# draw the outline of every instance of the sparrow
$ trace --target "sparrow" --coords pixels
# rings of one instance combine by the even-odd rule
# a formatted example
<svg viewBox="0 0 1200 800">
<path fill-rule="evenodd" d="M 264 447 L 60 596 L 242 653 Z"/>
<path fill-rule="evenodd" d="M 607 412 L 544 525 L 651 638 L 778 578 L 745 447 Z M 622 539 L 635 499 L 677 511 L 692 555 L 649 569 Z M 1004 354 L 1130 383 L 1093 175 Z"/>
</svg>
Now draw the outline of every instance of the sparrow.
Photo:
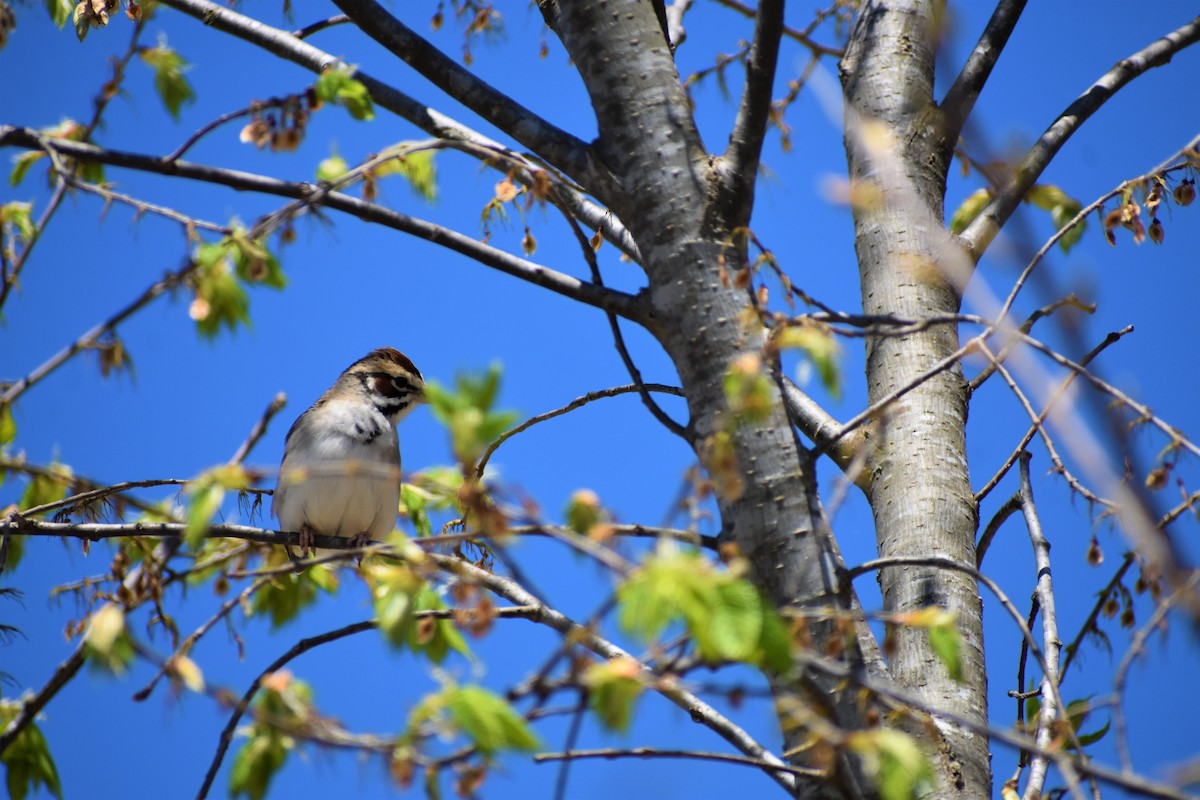
<svg viewBox="0 0 1200 800">
<path fill-rule="evenodd" d="M 391 347 L 377 349 L 350 365 L 308 410 L 299 416 L 288 432 L 271 510 L 278 517 L 282 531 L 299 531 L 302 554 L 311 552 L 313 534 L 352 538 L 359 548 L 371 540 L 380 540 L 393 530 L 400 500 L 400 458 L 396 425 L 424 398 L 425 385 L 420 372 L 407 357 Z"/>
</svg>

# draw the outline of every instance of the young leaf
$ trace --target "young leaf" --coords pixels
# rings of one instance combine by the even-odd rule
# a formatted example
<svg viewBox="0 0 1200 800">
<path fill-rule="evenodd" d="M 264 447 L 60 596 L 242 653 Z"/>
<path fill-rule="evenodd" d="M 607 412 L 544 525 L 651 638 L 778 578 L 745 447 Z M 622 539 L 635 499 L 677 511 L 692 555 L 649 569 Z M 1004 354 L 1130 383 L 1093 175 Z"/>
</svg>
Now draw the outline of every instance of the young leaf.
<svg viewBox="0 0 1200 800">
<path fill-rule="evenodd" d="M 70 0 L 45 0 L 45 4 L 48 12 L 55 25 L 61 30 L 65 25 L 67 21 L 71 19 L 74 5 Z"/>
<path fill-rule="evenodd" d="M 507 701 L 482 687 L 469 685 L 449 689 L 444 694 L 444 703 L 454 722 L 459 728 L 484 755 L 492 755 L 505 750 L 530 752 L 538 750 L 542 743 L 529 727 L 527 722 Z"/>
<path fill-rule="evenodd" d="M 589 704 L 605 727 L 621 733 L 628 731 L 637 699 L 645 688 L 641 676 L 641 668 L 632 658 L 620 658 L 591 665 L 583 675 L 582 682 L 589 690 Z"/>
<path fill-rule="evenodd" d="M 272 629 L 276 629 L 295 618 L 306 607 L 314 603 L 321 592 L 332 595 L 337 591 L 339 584 L 337 573 L 328 563 L 309 566 L 300 574 L 290 573 L 277 576 L 254 596 L 251 607 L 255 613 L 266 613 L 270 615 Z M 286 557 L 281 555 L 277 560 L 282 563 Z"/>
<path fill-rule="evenodd" d="M 880 797 L 884 800 L 913 800 L 929 790 L 932 779 L 932 767 L 915 740 L 911 736 L 889 727 L 851 733 L 847 743 L 849 748 L 861 756 L 868 770 L 876 780 Z"/>
<path fill-rule="evenodd" d="M 334 67 L 322 73 L 314 87 L 316 96 L 323 102 L 335 103 L 344 106 L 354 119 L 368 121 L 374 118 L 373 104 L 369 92 L 363 84 L 352 77 L 352 72 L 344 67 Z"/>
<path fill-rule="evenodd" d="M 412 189 L 424 199 L 431 202 L 436 199 L 437 193 L 436 179 L 437 175 L 434 161 L 435 151 L 425 150 L 413 152 L 405 152 L 408 146 L 406 142 L 382 151 L 380 155 L 385 156 L 395 151 L 397 156 L 384 162 L 374 170 L 375 177 L 380 178 L 393 174 L 400 174 L 408 181 Z"/>
<path fill-rule="evenodd" d="M 87 657 L 90 663 L 115 674 L 123 674 L 128 668 L 134 656 L 133 647 L 126 628 L 125 614 L 122 608 L 110 602 L 92 614 L 85 637 Z"/>
<path fill-rule="evenodd" d="M 36 150 L 23 152 L 12 157 L 13 168 L 9 180 L 11 186 L 16 187 L 22 182 L 28 171 L 33 165 L 37 161 L 46 155 L 44 151 Z"/>
<path fill-rule="evenodd" d="M 424 580 L 406 564 L 395 564 L 373 563 L 364 566 L 365 577 L 371 588 L 377 625 L 384 637 L 393 647 L 400 648 L 409 644 L 410 635 L 413 631 L 416 607 L 415 599 L 417 594 L 424 586 Z"/>
<path fill-rule="evenodd" d="M 195 93 L 184 74 L 189 63 L 175 51 L 167 46 L 164 41 L 157 47 L 144 49 L 141 53 L 142 60 L 155 70 L 154 86 L 169 113 L 175 121 L 179 120 L 182 105 L 195 102 Z"/>
<path fill-rule="evenodd" d="M 186 517 L 185 540 L 189 547 L 194 550 L 199 547 L 207 531 L 212 517 L 219 509 L 224 497 L 226 490 L 242 490 L 249 487 L 249 478 L 244 468 L 235 464 L 227 464 L 204 472 L 188 484 L 186 491 L 189 498 L 189 503 Z"/>
<path fill-rule="evenodd" d="M 327 182 L 332 182 L 346 174 L 349 170 L 349 164 L 339 155 L 335 153 L 319 163 L 316 172 L 316 177 L 318 181 Z"/>
<path fill-rule="evenodd" d="M 967 197 L 951 217 L 950 226 L 951 233 L 961 234 L 987 205 L 992 199 L 992 191 L 986 187 L 977 190 Z"/>
<path fill-rule="evenodd" d="M 11 225 L 17 232 L 20 238 L 27 242 L 33 238 L 35 230 L 31 215 L 32 209 L 32 203 L 13 201 L 0 206 L 0 225 Z"/>
<path fill-rule="evenodd" d="M 0 446 L 8 445 L 15 440 L 16 432 L 16 426 L 10 405 L 6 403 L 0 405 Z"/>
<path fill-rule="evenodd" d="M 62 800 L 63 796 L 59 775 L 45 739 L 36 723 L 29 723 L 0 755 L 0 763 L 5 767 L 8 795 L 15 800 L 24 800 L 30 790 L 37 792 L 43 786 L 55 797 Z M 21 710 L 21 703 L 0 699 L 0 730 L 5 730 Z"/>
<path fill-rule="evenodd" d="M 252 800 L 262 800 L 266 797 L 271 781 L 283 766 L 288 753 L 283 737 L 270 729 L 256 729 L 235 755 L 230 774 L 229 790 L 230 796 L 236 798 L 244 795 Z"/>
<path fill-rule="evenodd" d="M 841 394 L 840 372 L 838 362 L 841 353 L 839 345 L 827 327 L 813 324 L 783 326 L 774 338 L 774 346 L 781 350 L 786 349 L 798 349 L 806 355 L 810 363 L 815 367 L 823 385 L 835 399 L 839 399 Z"/>
</svg>

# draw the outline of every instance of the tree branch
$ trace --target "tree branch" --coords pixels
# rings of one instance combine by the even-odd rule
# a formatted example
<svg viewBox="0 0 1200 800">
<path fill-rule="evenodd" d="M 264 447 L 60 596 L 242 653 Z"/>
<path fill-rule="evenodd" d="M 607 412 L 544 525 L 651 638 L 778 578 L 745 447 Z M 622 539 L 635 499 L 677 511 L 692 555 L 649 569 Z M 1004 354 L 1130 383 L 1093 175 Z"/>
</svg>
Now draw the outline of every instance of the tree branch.
<svg viewBox="0 0 1200 800">
<path fill-rule="evenodd" d="M 486 467 L 493 454 L 505 441 L 535 425 L 565 414 L 597 400 L 629 393 L 645 391 L 660 392 L 677 396 L 683 396 L 682 390 L 676 387 L 652 383 L 641 386 L 630 384 L 592 392 L 577 398 L 564 406 L 532 417 L 499 435 L 483 452 L 475 469 L 475 479 L 482 479 Z"/>
<path fill-rule="evenodd" d="M 978 262 L 994 238 L 1056 154 L 1080 126 L 1119 90 L 1149 69 L 1167 64 L 1176 53 L 1200 40 L 1200 16 L 1123 60 L 1103 75 L 1070 105 L 1046 131 L 1025 156 L 1008 183 L 962 233 L 961 239 L 974 261 Z"/>
<path fill-rule="evenodd" d="M 838 466 L 845 471 L 850 466 L 861 447 L 866 445 L 868 437 L 861 427 L 848 432 L 819 404 L 804 392 L 788 377 L 781 382 L 783 398 L 791 422 L 821 450 L 827 452 Z M 854 478 L 855 485 L 866 491 L 869 485 L 868 479 L 861 473 Z"/>
<path fill-rule="evenodd" d="M 625 757 L 688 759 L 744 765 L 766 769 L 785 770 L 796 775 L 818 778 L 822 777 L 822 773 L 812 768 L 789 766 L 778 766 L 766 760 L 722 753 L 672 749 L 639 747 L 628 749 L 568 750 L 556 753 L 540 753 L 534 756 L 534 762 L 538 763 L 596 758 L 613 759 Z"/>
<path fill-rule="evenodd" d="M 331 65 L 340 63 L 340 59 L 304 41 L 293 33 L 272 27 L 209 0 L 164 0 L 164 4 L 195 18 L 207 25 L 257 46 L 282 59 L 318 74 Z M 452 118 L 443 114 L 364 72 L 359 71 L 353 76 L 366 87 L 374 102 L 431 135 L 447 141 L 465 152 L 480 158 L 480 150 L 525 161 L 522 157 Z M 561 190 L 568 195 L 573 210 L 586 225 L 603 233 L 610 241 L 636 260 L 636 248 L 622 226 L 604 209 L 591 202 L 576 187 L 564 186 Z M 595 164 L 585 148 L 572 157 L 562 152 L 553 161 L 576 180 L 593 188 L 609 181 L 606 171 Z"/>
<path fill-rule="evenodd" d="M 767 127 L 783 25 L 784 0 L 761 0 L 756 15 L 754 39 L 746 60 L 746 78 L 740 104 L 730 137 L 722 169 L 725 196 L 719 201 L 735 211 L 737 217 L 729 220 L 731 229 L 748 225 L 752 206 L 752 197 Z"/>
<path fill-rule="evenodd" d="M 374 0 L 334 0 L 335 4 L 353 20 L 360 29 L 447 94 L 511 137 L 575 179 L 586 184 L 594 169 L 588 147 L 585 143 L 541 118 L 456 63 L 405 25 Z"/>
<path fill-rule="evenodd" d="M 626 651 L 577 623 L 562 613 L 540 602 L 512 580 L 495 574 L 462 560 L 436 553 L 427 553 L 427 557 L 446 573 L 464 575 L 514 604 L 539 607 L 540 611 L 537 621 L 572 639 L 593 652 L 608 659 L 621 658 L 634 659 Z M 693 721 L 705 725 L 747 756 L 765 761 L 764 771 L 788 791 L 794 790 L 796 779 L 785 764 L 738 726 L 696 695 L 674 682 L 654 682 L 659 693 L 678 707 L 687 712 Z"/>
<path fill-rule="evenodd" d="M 285 197 L 341 211 L 369 222 L 375 222 L 445 247 L 512 276 L 640 323 L 645 319 L 641 301 L 637 297 L 595 285 L 517 257 L 452 230 L 378 205 L 308 183 L 289 182 L 249 173 L 104 148 L 62 139 L 47 139 L 28 129 L 0 125 L 0 146 L 18 146 L 33 149 L 48 148 L 76 159 L 92 161 L 158 174 L 192 179 L 238 189 Z"/>
<path fill-rule="evenodd" d="M 1025 7 L 1027 0 L 1000 0 L 979 39 L 955 81 L 944 97 L 941 106 L 944 116 L 944 132 L 949 147 L 957 141 L 963 126 L 1002 52 Z"/>
<path fill-rule="evenodd" d="M 1036 740 L 1041 747 L 1049 748 L 1053 739 L 1060 735 L 1055 722 L 1066 712 L 1058 692 L 1059 672 L 1059 659 L 1062 643 L 1058 635 L 1058 622 L 1051 578 L 1050 545 L 1043 532 L 1034 501 L 1029 469 L 1030 453 L 1022 454 L 1020 465 L 1020 503 L 1034 551 L 1037 571 L 1035 598 L 1041 611 L 1043 631 L 1042 692 Z M 1024 795 L 1026 800 L 1040 797 L 1050 760 L 1036 753 L 1030 765 L 1030 774 Z"/>
</svg>

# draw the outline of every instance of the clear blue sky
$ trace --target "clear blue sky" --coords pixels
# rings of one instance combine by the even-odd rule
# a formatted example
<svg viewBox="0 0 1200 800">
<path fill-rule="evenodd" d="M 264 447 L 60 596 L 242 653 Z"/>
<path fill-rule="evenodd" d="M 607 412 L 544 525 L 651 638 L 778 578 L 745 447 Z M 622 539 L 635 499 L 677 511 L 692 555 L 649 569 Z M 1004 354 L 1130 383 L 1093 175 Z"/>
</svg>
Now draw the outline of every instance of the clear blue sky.
<svg viewBox="0 0 1200 800">
<path fill-rule="evenodd" d="M 331 215 L 328 224 L 306 219 L 283 257 L 289 288 L 252 291 L 253 328 L 202 342 L 187 315 L 188 297 L 162 298 L 120 329 L 137 373 L 101 381 L 94 357 L 77 358 L 20 399 L 15 409 L 19 446 L 34 463 L 60 458 L 81 474 L 104 481 L 190 476 L 229 458 L 276 391 L 287 392 L 289 404 L 249 460 L 274 469 L 288 424 L 355 358 L 385 343 L 405 351 L 429 378 L 449 383 L 457 372 L 503 363 L 502 405 L 531 416 L 590 391 L 628 382 L 602 315 L 428 244 Z M 1129 323 L 1137 330 L 1103 356 L 1100 371 L 1188 433 L 1197 433 L 1194 315 L 1200 246 L 1194 207 L 1167 213 L 1165 245 L 1104 244 L 1096 224 L 1069 258 L 1055 252 L 1043 269 L 1057 287 L 1101 303 L 1082 336 L 1089 346 Z M 179 227 L 81 197 L 68 198 L 8 304 L 0 334 L 0 376 L 24 375 L 187 257 Z M 226 716 L 207 699 L 159 690 L 143 704 L 129 700 L 151 674 L 141 666 L 124 680 L 84 673 L 48 707 L 42 722 L 69 798 L 188 797 L 198 788 Z M 1195 14 L 1191 2 L 1131 3 L 1031 4 L 980 101 L 971 132 L 996 154 L 1019 152 L 1102 72 Z M 496 466 L 515 496 L 528 495 L 553 519 L 574 489 L 592 487 L 622 521 L 658 524 L 666 519 L 692 455 L 629 397 L 607 400 L 528 432 L 499 450 Z M 832 306 L 860 309 L 849 213 L 829 204 L 821 187 L 846 171 L 838 120 L 827 118 L 807 88 L 789 115 L 795 150 L 783 154 L 772 135 L 752 227 L 801 287 Z M 211 118 L 261 98 L 301 91 L 313 78 L 167 9 L 150 25 L 190 61 L 198 99 L 173 123 L 153 95 L 149 70 L 136 62 L 97 139 L 112 148 L 165 154 Z M 1127 87 L 1073 138 L 1043 178 L 1085 202 L 1162 161 L 1197 133 L 1194 93 L 1200 52 L 1188 51 Z M 110 54 L 125 47 L 130 26 L 123 16 L 79 45 L 70 30 L 56 31 L 38 4 L 26 3 L 0 60 L 0 123 L 47 127 L 65 116 L 87 119 Z M 79 613 L 70 599 L 49 599 L 49 587 L 107 571 L 107 547 L 30 541 L 22 567 L 8 583 L 24 591 L 21 604 L 5 601 L 1 619 L 24 633 L 0 648 L 0 669 L 16 677 L 3 695 L 38 688 L 70 650 L 62 628 Z M 409 655 L 394 655 L 371 632 L 303 656 L 291 668 L 315 687 L 318 707 L 359 731 L 399 731 L 414 700 L 436 685 Z M 1158 638 L 1132 674 L 1127 704 L 1135 764 L 1155 777 L 1195 754 L 1197 646 L 1179 619 L 1164 647 Z M 510 4 L 503 40 L 474 47 L 475 69 L 537 112 L 586 140 L 595 134 L 585 93 L 552 36 L 548 59 L 538 59 L 541 18 L 525 4 Z M 1062 480 L 1046 478 L 1036 487 L 1053 549 L 1062 629 L 1072 637 L 1126 544 L 1067 495 Z M 298 153 L 269 155 L 237 142 L 237 123 L 202 141 L 188 159 L 308 181 L 332 142 L 351 164 L 389 144 L 423 135 L 388 114 L 358 125 L 332 107 L 317 114 Z M 775 786 L 759 773 L 734 766 L 625 760 L 576 764 L 569 798 L 768 796 Z M 295 640 L 371 616 L 364 589 L 346 580 L 342 593 L 274 634 L 262 618 L 239 623 L 246 657 L 223 629 L 211 633 L 193 653 L 210 682 L 238 692 Z M 396 180 L 383 185 L 383 200 L 396 209 L 479 235 L 479 214 L 499 176 L 458 155 L 438 156 L 440 199 L 427 205 Z M 306 747 L 276 781 L 274 797 L 391 796 L 382 764 Z M 279 201 L 109 169 L 120 189 L 217 223 L 253 221 Z M 482 664 L 451 663 L 450 674 L 502 689 L 538 667 L 557 642 L 548 630 L 513 620 L 476 645 Z M 602 599 L 607 577 L 552 545 L 523 544 L 514 551 L 546 599 L 582 618 Z M 969 436 L 973 485 L 981 486 L 1028 426 L 1012 395 L 995 380 L 974 399 Z M 580 744 L 722 749 L 721 741 L 657 697 L 647 696 L 632 734 L 614 738 L 586 720 Z M 315 36 L 314 43 L 492 136 L 492 132 L 377 47 L 342 27 Z M 985 596 L 993 722 L 1011 723 L 1019 635 L 993 599 Z M 683 72 L 703 67 L 751 32 L 744 20 L 710 2 L 688 15 L 689 39 L 677 55 Z M 1013 519 L 989 556 L 988 570 L 1024 612 L 1035 579 L 1025 530 Z M 487 797 L 550 797 L 558 769 L 508 758 L 484 788 Z M 406 470 L 450 462 L 447 435 L 425 409 L 400 430 Z M 540 263 L 581 276 L 587 271 L 561 221 L 535 208 L 530 217 Z M 979 277 L 1004 294 L 1020 264 L 1013 256 L 1050 233 L 1047 221 L 1030 212 L 1019 221 L 1033 237 L 997 245 Z M 873 532 L 865 502 L 852 495 L 834 522 L 849 564 L 873 557 Z M 1063 690 L 1069 699 L 1110 692 L 1113 657 L 1090 647 Z M 732 106 L 710 81 L 695 90 L 708 149 L 721 151 Z M 842 358 L 845 393 L 829 410 L 846 419 L 863 407 L 862 350 L 850 340 Z M 982 3 L 961 5 L 939 95 L 986 19 Z M 646 380 L 675 383 L 672 367 L 648 336 L 627 332 Z M 752 700 L 734 714 L 770 747 L 778 740 L 769 703 Z M 179 608 L 179 628 L 189 632 L 220 602 L 201 586 Z M 608 283 L 639 287 L 638 269 L 601 250 Z M 0 187 L 0 200 L 47 200 L 39 168 L 18 188 Z M 403 3 L 391 9 L 426 33 L 434 3 Z M 1101 569 L 1088 568 L 1084 555 L 1093 530 L 1108 557 Z M 459 27 L 452 23 L 430 37 L 452 55 L 459 49 Z M 549 748 L 561 747 L 567 726 L 560 719 L 538 727 Z M 493 242 L 519 251 L 522 226 L 493 229 Z M 997 747 L 992 765 L 1000 781 L 1014 771 L 1015 754 Z M 980 511 L 984 522 L 1016 486 L 1011 475 Z M 797 76 L 804 54 L 789 48 L 780 66 L 781 81 Z M 12 476 L 0 489 L 0 507 L 16 499 L 24 484 Z M 954 177 L 948 208 L 979 185 Z M 1106 626 L 1119 659 L 1129 639 L 1113 622 Z M 302 25 L 332 12 L 295 3 Z M 867 607 L 878 607 L 873 580 L 859 582 Z M 1051 298 L 1031 291 L 1020 306 L 1026 313 Z M 1163 442 L 1143 435 L 1138 441 L 1151 458 Z M 789 19 L 802 27 L 808 7 L 795 3 Z M 712 678 L 731 685 L 746 676 L 732 671 Z M 1033 470 L 1042 476 L 1048 461 L 1039 448 Z M 1098 755 L 1115 764 L 1110 736 Z M 1164 491 L 1163 509 L 1178 501 L 1175 487 Z"/>
</svg>

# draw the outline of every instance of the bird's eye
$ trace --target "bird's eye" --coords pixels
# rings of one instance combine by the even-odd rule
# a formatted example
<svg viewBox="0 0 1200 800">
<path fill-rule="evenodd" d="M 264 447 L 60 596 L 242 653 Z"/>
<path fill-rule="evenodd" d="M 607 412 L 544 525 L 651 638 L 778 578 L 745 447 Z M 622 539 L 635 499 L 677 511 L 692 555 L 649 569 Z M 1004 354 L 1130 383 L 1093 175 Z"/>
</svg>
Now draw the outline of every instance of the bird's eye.
<svg viewBox="0 0 1200 800">
<path fill-rule="evenodd" d="M 400 398 L 412 393 L 412 387 L 407 378 L 379 373 L 373 376 L 371 382 L 373 390 L 384 397 L 393 398 Z"/>
</svg>

